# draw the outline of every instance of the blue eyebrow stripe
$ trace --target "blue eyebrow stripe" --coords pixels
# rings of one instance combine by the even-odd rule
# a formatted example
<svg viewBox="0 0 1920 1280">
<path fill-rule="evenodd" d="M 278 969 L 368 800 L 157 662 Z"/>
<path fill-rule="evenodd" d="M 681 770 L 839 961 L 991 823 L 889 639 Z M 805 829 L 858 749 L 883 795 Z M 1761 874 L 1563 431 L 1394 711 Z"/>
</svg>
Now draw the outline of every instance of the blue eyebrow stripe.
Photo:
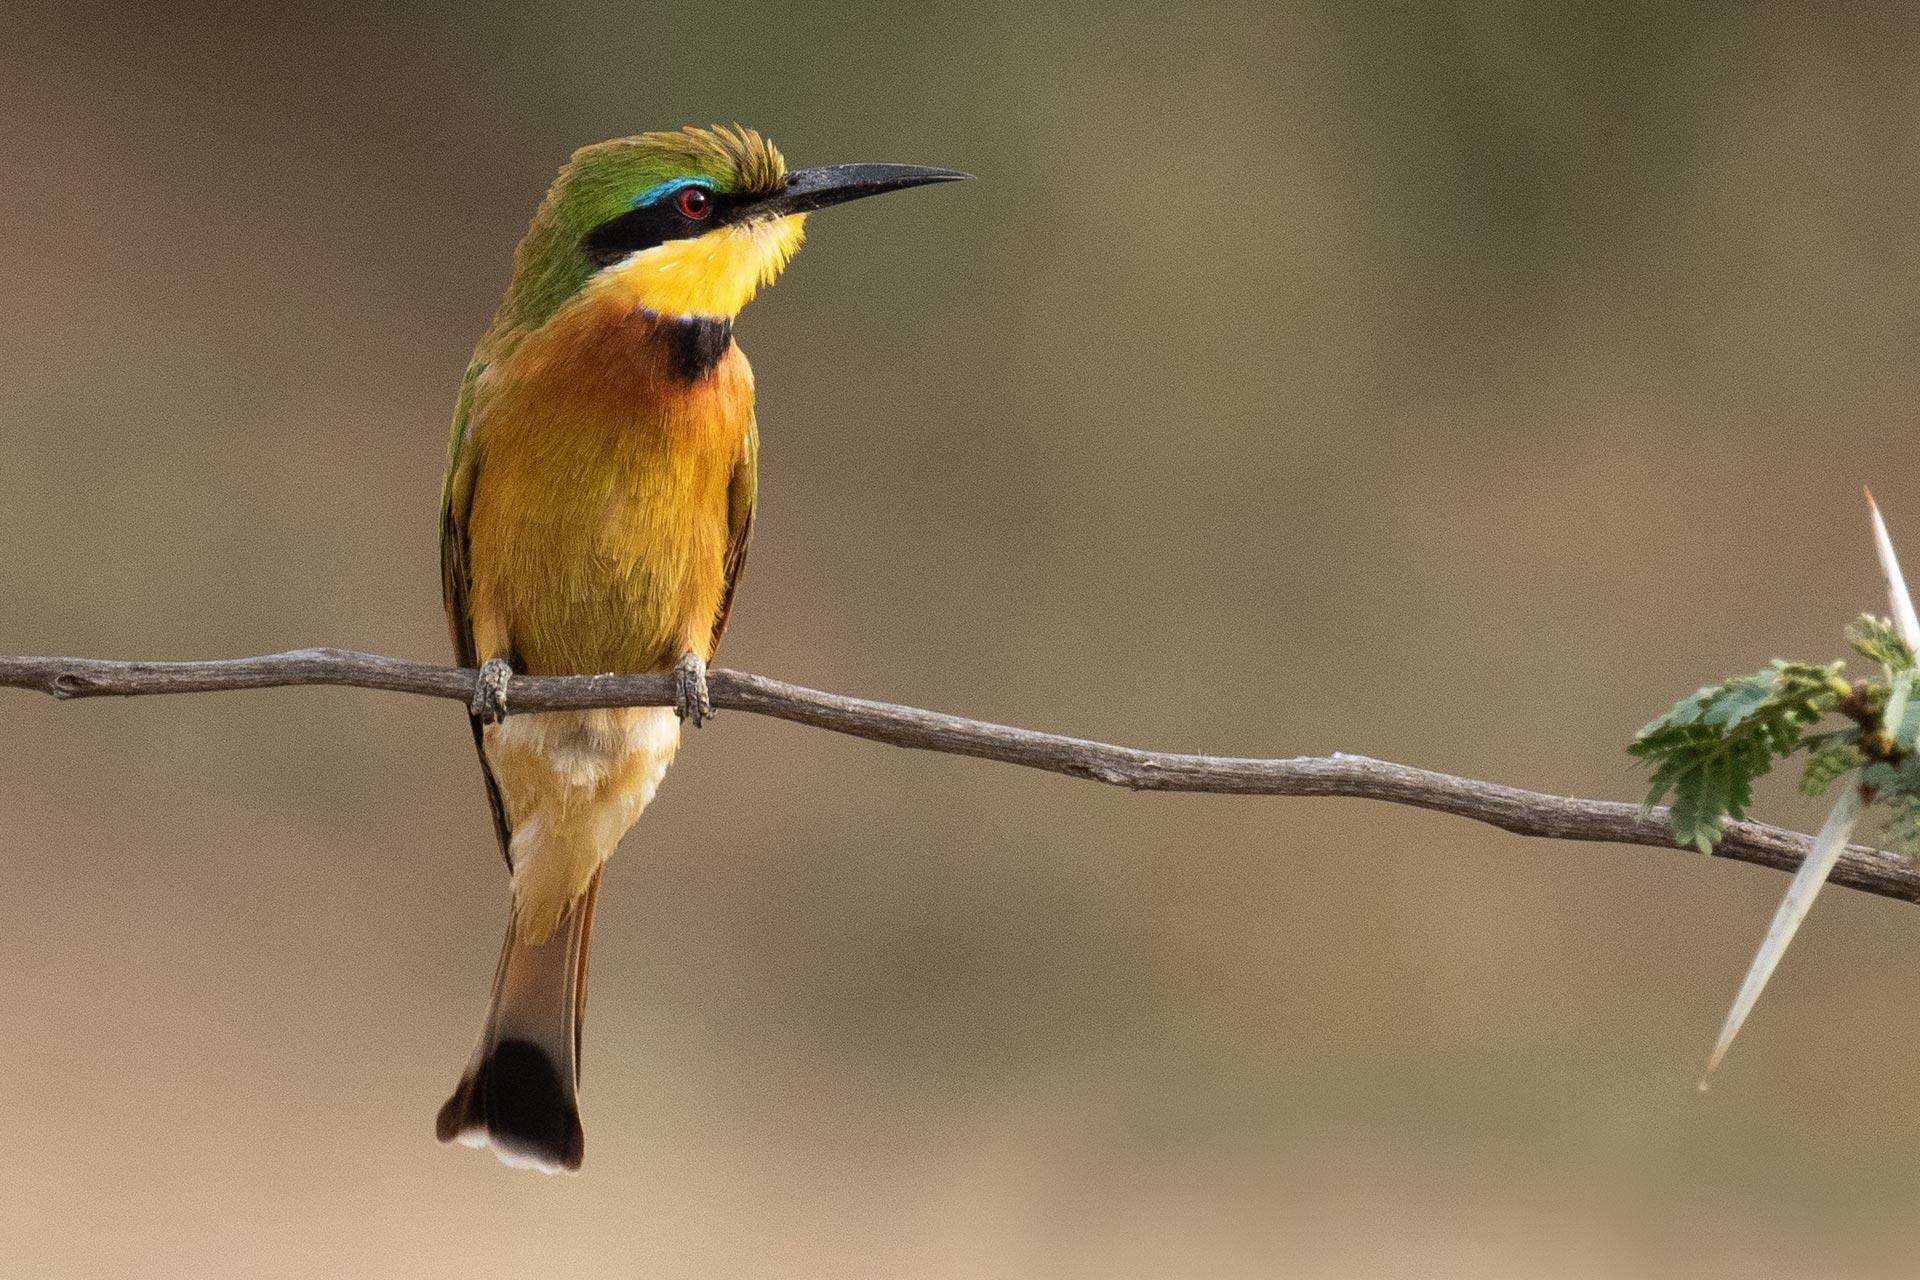
<svg viewBox="0 0 1920 1280">
<path fill-rule="evenodd" d="M 701 178 L 683 176 L 656 183 L 635 196 L 631 202 L 633 206 L 637 207 L 649 204 L 660 198 L 686 187 L 697 185 L 707 185 Z"/>
</svg>

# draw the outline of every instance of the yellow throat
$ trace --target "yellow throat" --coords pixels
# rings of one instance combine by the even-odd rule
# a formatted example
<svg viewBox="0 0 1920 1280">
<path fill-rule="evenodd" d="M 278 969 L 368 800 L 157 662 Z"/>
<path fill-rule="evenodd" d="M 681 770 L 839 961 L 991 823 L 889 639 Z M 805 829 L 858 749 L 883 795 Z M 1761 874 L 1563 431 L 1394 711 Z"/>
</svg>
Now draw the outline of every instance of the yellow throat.
<svg viewBox="0 0 1920 1280">
<path fill-rule="evenodd" d="M 771 284 L 803 243 L 805 213 L 753 220 L 719 228 L 694 238 L 667 241 L 634 254 L 604 271 L 595 289 L 616 292 L 622 299 L 661 315 L 733 318 L 755 295 L 760 287 Z"/>
</svg>

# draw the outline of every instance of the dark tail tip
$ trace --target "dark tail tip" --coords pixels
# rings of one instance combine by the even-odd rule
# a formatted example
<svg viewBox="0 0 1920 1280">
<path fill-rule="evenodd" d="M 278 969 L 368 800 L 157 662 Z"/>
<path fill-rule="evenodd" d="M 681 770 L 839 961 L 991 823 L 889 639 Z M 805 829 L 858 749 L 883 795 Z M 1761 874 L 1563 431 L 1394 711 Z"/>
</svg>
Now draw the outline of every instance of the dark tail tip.
<svg viewBox="0 0 1920 1280">
<path fill-rule="evenodd" d="M 436 1134 L 440 1141 L 492 1147 L 504 1163 L 548 1171 L 578 1171 L 584 1158 L 584 1134 L 574 1093 L 544 1050 L 526 1039 L 506 1039 L 499 1042 L 474 1073 L 465 1078 L 437 1115 Z"/>
</svg>

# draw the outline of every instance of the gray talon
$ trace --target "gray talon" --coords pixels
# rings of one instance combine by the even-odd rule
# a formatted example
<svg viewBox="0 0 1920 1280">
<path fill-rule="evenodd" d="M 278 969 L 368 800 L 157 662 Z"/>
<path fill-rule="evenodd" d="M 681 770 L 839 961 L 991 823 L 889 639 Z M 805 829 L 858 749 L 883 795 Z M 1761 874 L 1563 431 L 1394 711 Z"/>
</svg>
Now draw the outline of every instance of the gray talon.
<svg viewBox="0 0 1920 1280">
<path fill-rule="evenodd" d="M 682 721 L 690 720 L 698 728 L 715 715 L 709 697 L 706 676 L 706 665 L 698 654 L 688 651 L 673 668 L 676 688 L 676 713 Z"/>
<path fill-rule="evenodd" d="M 511 666 L 505 659 L 496 656 L 487 660 L 479 670 L 470 704 L 470 713 L 484 724 L 493 724 L 504 720 L 508 713 L 507 690 L 513 674 Z"/>
</svg>

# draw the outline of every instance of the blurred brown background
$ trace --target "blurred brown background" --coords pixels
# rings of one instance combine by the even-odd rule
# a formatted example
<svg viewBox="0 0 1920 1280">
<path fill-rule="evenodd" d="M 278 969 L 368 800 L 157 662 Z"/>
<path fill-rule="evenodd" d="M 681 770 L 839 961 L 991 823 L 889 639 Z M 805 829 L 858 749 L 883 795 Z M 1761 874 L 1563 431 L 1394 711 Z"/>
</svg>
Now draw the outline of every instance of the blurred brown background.
<svg viewBox="0 0 1920 1280">
<path fill-rule="evenodd" d="M 1637 798 L 1622 745 L 1679 692 L 1780 655 L 1828 657 L 1854 611 L 1880 605 L 1857 489 L 1868 480 L 1920 561 L 1920 483 L 1913 478 L 1920 22 L 1809 5 L 1008 6 L 938 11 L 744 2 L 666 7 L 464 6 L 248 18 L 73 5 L 7 10 L 0 66 L 0 651 L 199 658 L 327 643 L 440 659 L 435 503 L 453 391 L 527 217 L 572 146 L 643 128 L 739 119 L 769 132 L 796 163 L 894 159 L 965 167 L 981 180 L 818 215 L 809 249 L 741 325 L 761 386 L 764 507 L 725 663 L 835 689 L 1168 749 L 1263 754 L 1356 750 L 1559 792 Z M 431 1117 L 470 1050 L 504 918 L 504 886 L 463 721 L 451 705 L 368 692 L 302 690 L 74 706 L 0 696 L 0 1272 L 25 1276 L 1332 1277 L 1907 1276 L 1920 1264 L 1920 913 L 1843 891 L 1824 899 L 1710 1095 L 1693 1079 L 1785 878 L 1680 853 L 1529 842 L 1442 817 L 1363 803 L 1135 796 L 979 762 L 909 754 L 731 713 L 692 738 L 603 893 L 586 1058 L 587 1171 L 547 1181 L 432 1142 Z M 1819 815 L 1778 787 L 1763 816 L 1805 827 Z"/>
</svg>

